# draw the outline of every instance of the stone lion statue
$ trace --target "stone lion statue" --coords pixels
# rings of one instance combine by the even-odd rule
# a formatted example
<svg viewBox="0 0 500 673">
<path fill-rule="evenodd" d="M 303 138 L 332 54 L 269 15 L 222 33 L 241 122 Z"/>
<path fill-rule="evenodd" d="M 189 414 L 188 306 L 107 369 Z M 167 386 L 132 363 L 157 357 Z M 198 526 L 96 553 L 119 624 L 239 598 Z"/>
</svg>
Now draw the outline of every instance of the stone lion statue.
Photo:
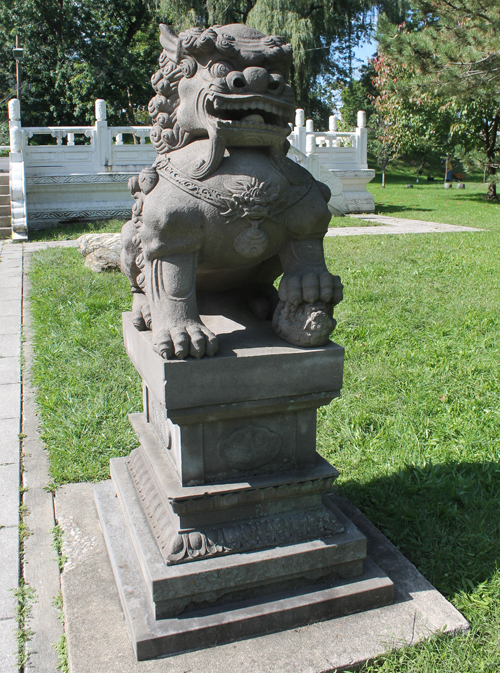
<svg viewBox="0 0 500 673">
<path fill-rule="evenodd" d="M 153 123 L 150 138 L 158 153 L 155 163 L 128 182 L 135 200 L 131 220 L 123 226 L 122 268 L 130 280 L 133 296 L 133 321 L 138 330 L 152 329 L 154 349 L 165 359 L 210 356 L 217 353 L 217 338 L 200 320 L 196 293 L 239 290 L 260 319 L 272 319 L 274 331 L 287 342 L 301 346 L 325 345 L 334 326 L 333 306 L 342 299 L 342 284 L 326 270 L 322 242 L 330 220 L 328 187 L 314 179 L 311 174 L 286 156 L 289 148 L 288 137 L 295 110 L 294 94 L 288 82 L 292 47 L 279 37 L 267 36 L 242 24 L 207 28 L 193 28 L 177 35 L 167 25 L 160 25 L 160 68 L 151 78 L 156 94 L 148 104 Z M 283 272 L 278 294 L 272 284 Z"/>
</svg>

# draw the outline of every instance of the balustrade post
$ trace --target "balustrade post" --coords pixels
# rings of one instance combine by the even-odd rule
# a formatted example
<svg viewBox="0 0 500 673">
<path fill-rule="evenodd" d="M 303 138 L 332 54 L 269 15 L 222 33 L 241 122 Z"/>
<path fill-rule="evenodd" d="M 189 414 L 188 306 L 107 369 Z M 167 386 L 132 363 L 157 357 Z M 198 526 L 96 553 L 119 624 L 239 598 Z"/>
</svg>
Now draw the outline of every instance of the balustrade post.
<svg viewBox="0 0 500 673">
<path fill-rule="evenodd" d="M 338 129 L 337 123 L 337 119 L 336 115 L 331 115 L 329 118 L 329 131 L 332 132 L 336 132 Z"/>
<path fill-rule="evenodd" d="M 361 110 L 357 114 L 356 143 L 356 151 L 357 163 L 360 169 L 364 169 L 368 168 L 367 159 L 367 136 L 368 134 L 366 126 L 366 112 Z"/>
<path fill-rule="evenodd" d="M 314 134 L 315 133 L 308 133 L 306 137 L 306 150 L 305 152 L 307 155 L 312 154 L 316 152 L 316 138 Z"/>
<path fill-rule="evenodd" d="M 67 146 L 74 146 L 75 144 L 75 134 L 70 132 L 68 132 L 67 135 Z"/>
<path fill-rule="evenodd" d="M 8 104 L 10 147 L 9 162 L 12 238 L 15 240 L 27 240 L 28 236 L 27 223 L 26 194 L 24 157 L 24 141 L 21 123 L 21 112 L 19 99 L 11 99 Z"/>
<path fill-rule="evenodd" d="M 305 148 L 306 138 L 305 119 L 305 115 L 304 110 L 299 108 L 300 109 L 296 109 L 295 122 L 295 132 L 297 140 L 297 148 L 303 153 L 305 153 L 306 147 Z"/>
<path fill-rule="evenodd" d="M 313 133 L 314 131 L 314 123 L 312 119 L 308 119 L 306 122 L 306 132 L 309 133 Z"/>
<path fill-rule="evenodd" d="M 95 142 L 94 146 L 95 158 L 95 165 L 98 171 L 103 171 L 107 170 L 111 163 L 111 139 L 107 124 L 106 101 L 98 98 L 95 102 L 95 120 L 94 132 Z"/>
</svg>

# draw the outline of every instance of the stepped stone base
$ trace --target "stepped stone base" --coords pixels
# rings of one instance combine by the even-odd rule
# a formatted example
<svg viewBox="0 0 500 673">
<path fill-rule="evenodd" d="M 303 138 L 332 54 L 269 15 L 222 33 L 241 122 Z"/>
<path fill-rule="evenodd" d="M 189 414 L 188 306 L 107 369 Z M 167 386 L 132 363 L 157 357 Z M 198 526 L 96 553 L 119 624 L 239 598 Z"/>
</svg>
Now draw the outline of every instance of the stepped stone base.
<svg viewBox="0 0 500 673">
<path fill-rule="evenodd" d="M 163 655 L 204 648 L 264 633 L 279 631 L 387 605 L 393 602 L 394 588 L 392 581 L 371 559 L 360 560 L 360 566 L 338 564 L 337 571 L 324 578 L 280 591 L 275 591 L 185 612 L 175 617 L 157 620 L 148 585 L 130 535 L 123 532 L 126 527 L 120 503 L 111 484 L 105 483 L 95 487 L 95 497 L 101 525 L 135 654 L 138 660 L 150 659 Z M 315 542 L 252 553 L 250 559 L 244 554 L 232 556 L 233 568 L 248 562 L 255 569 L 260 564 L 264 573 L 274 559 L 275 565 L 285 563 L 293 554 L 298 563 L 303 563 L 305 554 L 321 556 L 321 544 Z M 347 540 L 336 550 L 339 558 L 349 554 L 348 546 L 367 540 L 332 504 L 332 508 L 346 527 Z M 170 578 L 165 568 L 163 581 L 174 583 L 180 576 L 172 571 Z M 135 523 L 147 537 L 147 522 L 136 519 Z M 362 571 L 355 577 L 348 577 L 354 569 Z M 185 579 L 196 584 L 198 580 L 187 575 Z M 197 567 L 199 581 L 203 581 L 201 569 Z M 157 557 L 152 567 L 160 568 Z M 151 537 L 148 543 L 153 550 L 154 541 Z M 341 576 L 345 572 L 348 578 Z"/>
<path fill-rule="evenodd" d="M 272 333 L 271 325 L 250 315 L 241 296 L 237 292 L 202 298 L 204 323 L 219 337 L 219 354 L 214 358 L 165 361 L 153 351 L 150 333 L 137 331 L 126 313 L 123 319 L 125 349 L 143 379 L 144 412 L 129 416 L 141 444 L 128 457 L 111 460 L 112 484 L 95 487 L 97 509 L 136 656 L 141 660 L 294 627 L 389 604 L 393 599 L 393 583 L 367 556 L 367 538 L 339 511 L 330 498 L 338 471 L 316 453 L 316 410 L 338 395 L 342 384 L 343 349 L 332 343 L 320 348 L 305 349 L 287 345 Z"/>
</svg>

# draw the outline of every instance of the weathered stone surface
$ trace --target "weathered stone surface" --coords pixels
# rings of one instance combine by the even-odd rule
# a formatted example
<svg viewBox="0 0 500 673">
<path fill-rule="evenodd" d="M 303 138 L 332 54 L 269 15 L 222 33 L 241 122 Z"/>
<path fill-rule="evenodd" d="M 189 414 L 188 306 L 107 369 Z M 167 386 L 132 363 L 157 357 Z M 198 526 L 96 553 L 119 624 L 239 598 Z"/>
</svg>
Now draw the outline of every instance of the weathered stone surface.
<svg viewBox="0 0 500 673">
<path fill-rule="evenodd" d="M 118 593 L 93 502 L 93 484 L 73 484 L 59 488 L 56 500 L 57 518 L 68 526 L 64 552 L 69 559 L 62 577 L 70 669 L 76 673 L 95 673 L 100 670 L 109 673 L 178 673 L 182 671 L 202 671 L 206 673 L 232 673 L 238 669 L 249 673 L 329 673 L 334 670 L 355 667 L 392 649 L 414 644 L 438 632 L 449 634 L 467 630 L 467 622 L 453 606 L 445 600 L 398 550 L 352 506 L 345 508 L 345 500 L 337 501 L 367 537 L 371 556 L 395 583 L 395 603 L 385 607 L 301 627 L 201 650 L 175 655 L 164 659 L 138 662 L 132 649 Z"/>
<path fill-rule="evenodd" d="M 18 583 L 18 573 L 19 569 L 18 556 L 19 537 L 17 526 L 0 528 L 0 620 L 10 619 L 15 616 L 15 608 L 16 600 L 13 592 L 17 589 Z"/>
<path fill-rule="evenodd" d="M 150 332 L 139 332 L 132 324 L 130 314 L 124 314 L 123 323 L 126 350 L 144 380 L 144 403 L 146 417 L 162 441 L 174 464 L 183 485 L 205 483 L 265 472 L 309 467 L 316 462 L 316 409 L 338 396 L 342 385 L 343 349 L 335 344 L 308 349 L 293 347 L 286 344 L 273 333 L 269 322 L 258 321 L 247 309 L 227 311 L 225 316 L 216 315 L 218 306 L 232 307 L 226 295 L 210 314 L 203 314 L 204 321 L 218 337 L 220 349 L 217 358 L 198 360 L 194 359 L 165 361 L 152 348 Z M 240 441 L 238 433 L 250 433 L 275 438 L 266 452 L 261 441 L 258 464 L 254 465 L 256 452 L 247 453 L 249 462 L 246 468 L 231 461 L 229 447 Z"/>
<path fill-rule="evenodd" d="M 17 662 L 17 641 L 16 636 L 17 624 L 16 620 L 12 618 L 13 619 L 0 620 L 0 673 L 14 673 L 18 670 L 16 662 Z"/>
<path fill-rule="evenodd" d="M 20 414 L 20 406 L 21 402 L 20 398 L 21 388 L 20 383 L 7 383 L 3 384 L 0 384 L 0 419 L 19 418 Z M 19 343 L 16 348 L 19 352 Z M 1 337 L 0 335 L 0 349 L 1 347 Z M 8 352 L 7 347 L 5 350 Z"/>
<path fill-rule="evenodd" d="M 77 239 L 78 249 L 81 254 L 85 257 L 85 265 L 93 271 L 100 272 L 114 268 L 121 269 L 120 257 L 122 248 L 121 238 L 120 234 L 105 233 L 103 234 L 84 234 Z"/>
<path fill-rule="evenodd" d="M 20 484 L 19 471 L 19 466 L 15 463 L 0 465 L 0 526 L 4 526 L 9 527 L 18 525 L 19 515 L 19 488 Z"/>
<path fill-rule="evenodd" d="M 12 418 L 8 419 L 0 419 L 0 465 L 9 464 L 19 464 L 19 441 L 20 423 L 18 418 Z M 2 375 L 0 369 L 0 377 Z"/>
<path fill-rule="evenodd" d="M 284 341 L 301 346 L 325 346 L 335 325 L 332 308 L 343 298 L 340 278 L 331 275 L 325 264 L 322 240 L 328 228 L 330 189 L 285 155 L 296 103 L 288 79 L 291 63 L 291 47 L 283 38 L 266 36 L 242 24 L 188 30 L 176 36 L 167 25 L 160 24 L 160 42 L 163 48 L 152 82 L 157 94 L 148 104 L 152 120 L 151 140 L 159 155 L 153 166 L 128 182 L 134 201 L 131 220 L 123 226 L 122 269 L 131 282 L 133 297 L 133 321 L 138 329 L 152 329 L 154 350 L 165 359 L 210 356 L 217 354 L 218 342 L 213 332 L 200 317 L 196 293 L 238 289 L 260 318 L 273 318 L 273 329 Z M 272 283 L 284 272 L 277 295 Z"/>
<path fill-rule="evenodd" d="M 19 335 L 5 334 L 0 334 L 0 358 L 5 358 L 14 357 L 18 358 L 20 354 L 20 342 Z"/>
</svg>

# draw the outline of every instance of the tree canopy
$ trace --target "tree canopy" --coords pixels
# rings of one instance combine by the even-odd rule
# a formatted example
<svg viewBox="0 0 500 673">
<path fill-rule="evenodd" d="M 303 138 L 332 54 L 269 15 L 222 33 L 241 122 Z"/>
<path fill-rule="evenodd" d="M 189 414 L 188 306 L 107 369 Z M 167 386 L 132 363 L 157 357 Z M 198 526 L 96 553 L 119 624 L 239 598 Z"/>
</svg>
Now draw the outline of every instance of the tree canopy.
<svg viewBox="0 0 500 673">
<path fill-rule="evenodd" d="M 479 0 L 451 2 L 447 0 L 414 0 L 414 7 L 407 20 L 397 26 L 382 17 L 378 29 L 380 70 L 376 84 L 380 94 L 376 104 L 379 113 L 389 119 L 388 132 L 397 138 L 398 133 L 407 131 L 407 140 L 416 146 L 428 142 L 445 150 L 452 148 L 468 162 L 475 156 L 488 171 L 490 184 L 487 198 L 496 199 L 497 165 L 497 135 L 500 123 L 500 0 L 494 0 L 487 4 Z M 394 118 L 402 114 L 407 120 Z"/>
<path fill-rule="evenodd" d="M 12 53 L 16 33 L 25 51 L 22 63 L 23 77 L 23 119 L 26 124 L 82 123 L 90 121 L 93 115 L 93 100 L 99 97 L 107 100 L 109 118 L 114 123 L 132 123 L 137 121 L 137 110 L 146 105 L 151 95 L 149 77 L 155 69 L 160 48 L 158 44 L 158 22 L 163 21 L 180 30 L 189 26 L 223 24 L 235 22 L 246 23 L 265 33 L 284 35 L 292 44 L 294 51 L 292 77 L 299 104 L 311 115 L 327 117 L 330 112 L 322 98 L 320 83 L 325 76 L 347 83 L 352 75 L 352 55 L 355 45 L 372 30 L 374 7 L 385 6 L 398 15 L 400 0 L 163 0 L 156 4 L 143 0 L 82 0 L 76 4 L 68 0 L 7 0 L 0 5 L 0 97 L 3 101 L 2 116 L 6 116 L 5 101 L 13 95 L 15 84 L 15 65 Z"/>
</svg>

